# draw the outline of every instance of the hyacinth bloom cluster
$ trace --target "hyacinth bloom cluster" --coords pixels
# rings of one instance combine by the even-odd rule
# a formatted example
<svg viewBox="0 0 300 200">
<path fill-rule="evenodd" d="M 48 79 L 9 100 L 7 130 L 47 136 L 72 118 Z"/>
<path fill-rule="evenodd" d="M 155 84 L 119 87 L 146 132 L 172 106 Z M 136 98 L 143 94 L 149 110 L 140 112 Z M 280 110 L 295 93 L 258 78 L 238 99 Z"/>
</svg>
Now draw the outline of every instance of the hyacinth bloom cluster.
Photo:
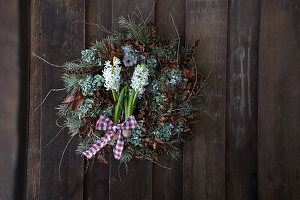
<svg viewBox="0 0 300 200">
<path fill-rule="evenodd" d="M 103 76 L 105 80 L 104 87 L 108 90 L 110 90 L 119 91 L 121 79 L 121 72 L 120 61 L 118 58 L 114 57 L 112 66 L 110 61 L 106 61 L 105 64 L 105 66 L 103 70 Z"/>
<path fill-rule="evenodd" d="M 136 66 L 136 67 L 131 80 L 131 88 L 139 92 L 139 95 L 143 94 L 145 90 L 145 86 L 148 85 L 148 81 L 149 71 L 147 66 L 143 63 L 141 64 Z"/>
</svg>

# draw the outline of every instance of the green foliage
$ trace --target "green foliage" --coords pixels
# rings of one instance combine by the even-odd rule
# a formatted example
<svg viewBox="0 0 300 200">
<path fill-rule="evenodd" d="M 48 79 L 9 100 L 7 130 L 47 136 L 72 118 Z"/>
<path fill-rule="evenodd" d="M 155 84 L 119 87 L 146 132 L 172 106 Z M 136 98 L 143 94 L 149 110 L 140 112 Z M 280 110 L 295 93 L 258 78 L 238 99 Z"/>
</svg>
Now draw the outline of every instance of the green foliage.
<svg viewBox="0 0 300 200">
<path fill-rule="evenodd" d="M 66 117 L 73 114 L 71 113 L 73 112 L 69 107 L 68 109 L 68 104 L 61 104 L 59 105 L 55 108 L 59 111 L 57 113 L 59 117 Z"/>
<path fill-rule="evenodd" d="M 79 119 L 78 113 L 75 112 L 67 117 L 66 118 L 64 123 L 63 126 L 68 128 L 69 129 L 69 133 L 71 134 L 77 132 L 79 128 L 83 126 L 85 124 L 80 120 Z"/>
<path fill-rule="evenodd" d="M 151 33 L 148 27 L 141 23 L 137 23 L 132 19 L 129 17 L 126 19 L 125 17 L 121 17 L 119 20 L 119 23 L 120 27 L 126 29 L 126 38 L 129 39 L 133 39 L 131 40 L 137 39 L 145 44 L 150 44 L 151 42 Z"/>
<path fill-rule="evenodd" d="M 130 161 L 134 156 L 134 152 L 133 152 L 128 148 L 124 148 L 122 154 L 121 159 L 120 157 L 120 162 L 122 163 L 126 163 Z"/>
<path fill-rule="evenodd" d="M 77 75 L 70 75 L 66 73 L 63 73 L 62 76 L 63 83 L 65 88 L 66 88 L 67 92 L 72 94 L 73 96 L 79 88 L 80 86 L 79 87 L 79 82 L 81 78 L 81 77 Z"/>
<path fill-rule="evenodd" d="M 105 54 L 106 52 L 107 54 L 107 50 L 105 46 L 105 42 L 102 40 L 100 41 L 96 41 L 91 48 L 98 49 L 96 50 L 100 51 Z"/>
<path fill-rule="evenodd" d="M 102 135 L 98 134 L 100 133 L 95 132 L 91 137 L 87 137 L 83 138 L 83 139 L 78 145 L 76 151 L 78 154 L 82 155 L 82 151 L 83 152 L 89 149 Z"/>
<path fill-rule="evenodd" d="M 172 147 L 168 149 L 168 152 L 173 159 L 177 160 L 181 157 L 181 153 L 179 149 L 175 147 Z"/>
<path fill-rule="evenodd" d="M 83 105 L 80 106 L 77 112 L 78 112 L 78 115 L 79 119 L 84 119 L 82 118 L 86 117 L 87 114 L 90 109 L 92 109 L 94 103 L 93 99 L 88 98 L 84 101 Z"/>
<path fill-rule="evenodd" d="M 128 140 L 130 144 L 131 144 L 136 147 L 137 146 L 142 147 L 142 139 L 145 134 L 142 129 L 142 125 L 140 122 L 138 125 L 138 128 L 132 130 L 132 134 L 130 136 L 129 140 Z"/>
<path fill-rule="evenodd" d="M 83 97 L 88 95 L 90 96 L 94 95 L 94 92 L 97 91 L 98 88 L 103 85 L 104 81 L 104 77 L 98 74 L 94 76 L 92 75 L 87 75 L 85 79 L 83 79 L 79 80 L 79 84 L 82 90 Z"/>
</svg>

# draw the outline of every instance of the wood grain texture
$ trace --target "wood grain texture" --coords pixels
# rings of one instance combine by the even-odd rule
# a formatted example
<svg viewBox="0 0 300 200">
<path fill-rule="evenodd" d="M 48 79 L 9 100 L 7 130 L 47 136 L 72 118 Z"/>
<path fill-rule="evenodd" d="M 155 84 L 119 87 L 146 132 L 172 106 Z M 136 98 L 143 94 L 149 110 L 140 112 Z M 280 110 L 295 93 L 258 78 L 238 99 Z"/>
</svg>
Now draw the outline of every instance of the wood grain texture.
<svg viewBox="0 0 300 200">
<path fill-rule="evenodd" d="M 19 74 L 20 70 L 18 61 L 19 61 L 18 47 L 19 43 L 18 32 L 18 1 L 14 0 L 8 2 L 0 1 L 0 54 L 1 65 L 0 80 L 0 126 L 1 130 L 0 139 L 0 199 L 10 200 L 14 199 L 14 182 L 17 159 L 18 139 L 17 135 L 18 127 L 18 120 L 19 96 Z"/>
<path fill-rule="evenodd" d="M 257 79 L 258 75 L 258 55 L 259 33 L 260 9 L 260 5 L 258 0 L 242 1 L 229 0 L 228 39 L 227 77 L 227 91 L 226 95 L 227 103 L 226 108 L 227 112 L 226 117 L 226 198 L 231 199 L 257 199 L 257 97 L 258 83 Z"/>
<path fill-rule="evenodd" d="M 111 17 L 112 9 L 112 4 L 111 0 L 86 0 L 85 5 L 85 14 L 86 12 L 85 20 L 86 24 L 85 29 L 85 45 L 87 49 L 94 43 L 102 38 L 106 36 L 106 33 L 100 30 L 98 26 L 93 24 L 103 25 L 107 30 L 111 29 L 111 25 L 112 21 Z M 85 175 L 85 182 L 84 199 L 90 200 L 94 200 L 99 199 L 104 200 L 109 199 L 109 168 L 110 170 L 109 164 L 100 163 L 97 159 L 92 160 L 88 160 L 86 164 L 88 169 Z"/>
<path fill-rule="evenodd" d="M 60 136 L 49 145 L 46 144 L 58 133 L 59 129 L 55 124 L 57 117 L 55 108 L 62 99 L 64 94 L 59 95 L 50 95 L 47 99 L 46 103 L 31 117 L 30 122 L 29 145 L 28 172 L 29 176 L 27 194 L 27 199 L 41 199 L 45 198 L 56 199 L 83 199 L 83 159 L 78 156 L 74 153 L 77 144 L 76 137 L 71 141 L 64 155 L 61 167 L 61 177 L 59 177 L 59 165 L 62 154 L 70 138 L 65 130 Z M 80 52 L 84 47 L 84 24 L 76 23 L 73 21 L 84 20 L 84 1 L 61 1 L 35 1 L 31 2 L 32 7 L 31 38 L 32 52 L 44 58 L 50 62 L 60 65 L 67 60 L 73 60 L 80 58 Z M 36 58 L 32 56 L 31 69 L 31 83 L 30 87 L 31 95 L 31 113 L 52 88 L 62 88 L 61 75 L 62 70 L 50 66 L 40 61 Z"/>
<path fill-rule="evenodd" d="M 30 71 L 29 75 L 30 77 L 29 94 L 30 98 L 29 107 L 29 128 L 27 146 L 27 165 L 26 188 L 26 199 L 40 199 L 40 194 L 39 192 L 40 188 L 40 131 L 41 127 L 40 120 L 41 114 L 40 110 L 33 115 L 33 111 L 37 108 L 42 101 L 42 97 L 41 79 L 42 73 L 41 62 L 31 56 L 30 59 Z M 41 29 L 41 13 L 40 11 L 41 7 L 40 2 L 35 0 L 31 2 L 30 7 L 31 16 L 30 17 L 30 51 L 40 55 Z"/>
<path fill-rule="evenodd" d="M 258 161 L 259 173 L 259 199 L 266 200 L 289 199 L 293 200 L 300 199 L 300 180 L 299 176 L 300 170 L 300 136 L 299 132 L 300 110 L 299 104 L 300 100 L 300 93 L 299 89 L 300 81 L 300 22 L 299 1 L 286 1 L 276 0 L 272 1 L 262 0 L 261 5 L 260 50 L 259 90 L 259 118 L 258 122 L 259 132 L 259 145 L 258 149 L 259 155 Z"/>
<path fill-rule="evenodd" d="M 183 172 L 182 168 L 183 164 L 183 160 L 182 157 L 177 160 L 172 159 L 169 155 L 162 155 L 159 160 L 159 163 L 164 166 L 171 168 L 170 170 L 165 169 L 153 163 L 153 178 L 152 182 L 153 187 L 152 196 L 153 199 L 159 199 L 174 200 L 183 198 Z M 178 37 L 176 30 L 177 27 L 180 37 L 180 42 L 183 46 L 185 42 L 185 0 L 160 0 L 156 2 L 155 17 L 155 23 L 158 28 L 158 33 L 161 37 L 165 38 L 171 35 Z M 176 29 L 174 26 L 172 21 L 171 14 L 173 18 L 176 25 Z"/>
<path fill-rule="evenodd" d="M 206 110 L 214 118 L 212 119 L 204 113 L 199 124 L 194 127 L 195 136 L 192 142 L 187 142 L 184 146 L 184 199 L 225 199 L 225 119 L 226 97 L 226 67 L 227 45 L 227 1 L 223 0 L 211 1 L 203 1 L 187 0 L 186 9 L 186 41 L 189 46 L 199 38 L 200 42 L 195 54 L 195 59 L 198 69 L 203 70 L 204 74 L 208 75 L 213 66 L 213 71 L 208 79 L 209 89 L 207 105 Z"/>
<path fill-rule="evenodd" d="M 206 108 L 211 117 L 202 112 L 201 121 L 194 127 L 195 135 L 194 140 L 185 144 L 183 150 L 183 159 L 177 162 L 163 156 L 159 161 L 163 166 L 172 167 L 171 172 L 147 161 L 132 160 L 128 165 L 128 173 L 124 165 L 119 168 L 119 162 L 112 157 L 108 166 L 91 160 L 86 175 L 83 159 L 75 154 L 77 138 L 72 140 L 64 156 L 61 171 L 62 185 L 59 181 L 58 167 L 62 152 L 70 138 L 63 131 L 54 142 L 44 147 L 60 130 L 55 124 L 57 117 L 55 107 L 62 99 L 63 92 L 51 94 L 38 112 L 32 114 L 51 88 L 62 88 L 60 69 L 51 67 L 35 57 L 30 57 L 30 104 L 27 160 L 26 199 L 173 199 L 258 199 L 266 200 L 289 199 L 300 199 L 300 182 L 299 178 L 300 166 L 299 103 L 300 65 L 300 1 L 276 0 L 272 1 L 266 0 L 213 0 L 159 0 L 152 11 L 154 0 L 65 0 L 43 1 L 31 0 L 30 5 L 30 51 L 57 65 L 80 57 L 80 51 L 106 35 L 91 23 L 101 23 L 107 28 L 118 29 L 118 17 L 129 15 L 137 20 L 141 18 L 157 23 L 160 36 L 176 35 L 170 15 L 172 13 L 180 35 L 181 42 L 190 46 L 197 39 L 201 39 L 195 54 L 197 67 L 210 77 L 206 80 L 210 86 Z M 17 88 L 18 84 L 13 75 L 19 72 L 15 69 L 17 55 L 13 53 L 13 46 L 17 44 L 16 35 L 10 33 L 15 27 L 12 8 L 17 6 L 15 0 L 4 4 L 10 7 L 0 14 L 10 16 L 1 20 L 0 39 L 2 48 L 0 56 L 6 73 L 0 73 L 0 92 L 6 96 L 0 96 L 1 114 L 0 126 L 3 132 L 15 131 L 13 123 L 7 116 L 16 118 L 14 111 L 17 99 L 10 88 Z M 0 159 L 7 159 L 7 165 L 0 164 L 0 183 L 8 181 L 6 188 L 12 187 L 6 175 L 11 160 L 2 150 Z M 6 135 L 1 134 L 0 147 L 11 148 L 15 143 L 9 143 Z M 1 186 L 0 197 L 9 195 Z M 3 34 L 7 35 L 9 40 L 3 40 Z M 2 24 L 10 28 L 2 29 Z M 10 140 L 16 140 L 11 134 Z"/>
<path fill-rule="evenodd" d="M 119 172 L 119 163 L 120 162 L 111 157 L 110 182 L 110 200 L 116 200 L 121 198 L 125 200 L 138 199 L 143 199 L 148 200 L 152 199 L 152 163 L 145 161 L 140 161 L 135 159 L 131 161 L 128 165 L 128 172 L 126 173 L 125 167 L 126 166 L 122 165 Z M 149 16 L 149 21 L 154 22 L 154 12 L 151 12 L 151 8 L 153 5 L 153 0 L 112 0 L 112 28 L 118 30 L 123 31 L 118 28 L 118 21 L 119 17 L 129 15 L 138 20 L 136 13 L 140 12 L 144 20 Z"/>
</svg>

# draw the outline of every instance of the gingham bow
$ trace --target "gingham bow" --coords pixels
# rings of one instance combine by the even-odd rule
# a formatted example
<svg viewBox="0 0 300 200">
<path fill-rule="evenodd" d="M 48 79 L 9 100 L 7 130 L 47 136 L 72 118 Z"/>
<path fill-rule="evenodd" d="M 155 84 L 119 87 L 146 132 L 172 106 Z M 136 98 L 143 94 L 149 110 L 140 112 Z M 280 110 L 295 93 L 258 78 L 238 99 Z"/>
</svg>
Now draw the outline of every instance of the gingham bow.
<svg viewBox="0 0 300 200">
<path fill-rule="evenodd" d="M 114 155 L 114 156 L 118 161 L 121 157 L 122 151 L 123 151 L 124 143 L 122 135 L 122 129 L 126 129 L 127 130 L 137 128 L 137 123 L 133 115 L 126 120 L 126 121 L 121 124 L 117 124 L 113 123 L 110 119 L 104 116 L 100 116 L 99 120 L 97 121 L 96 128 L 97 130 L 101 130 L 108 131 L 99 141 L 98 139 L 94 145 L 88 150 L 83 153 L 88 159 L 95 155 L 99 150 L 105 146 L 108 142 L 112 140 L 115 135 L 118 134 L 118 138 L 117 142 L 113 151 Z"/>
</svg>

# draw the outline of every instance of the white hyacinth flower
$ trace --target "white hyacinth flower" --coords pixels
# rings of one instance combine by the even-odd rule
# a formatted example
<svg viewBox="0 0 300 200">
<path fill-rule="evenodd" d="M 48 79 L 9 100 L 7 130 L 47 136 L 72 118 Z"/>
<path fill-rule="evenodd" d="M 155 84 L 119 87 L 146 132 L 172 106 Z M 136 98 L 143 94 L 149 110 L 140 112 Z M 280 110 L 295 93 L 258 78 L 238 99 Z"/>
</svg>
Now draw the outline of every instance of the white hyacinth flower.
<svg viewBox="0 0 300 200">
<path fill-rule="evenodd" d="M 121 77 L 120 75 L 121 73 L 121 67 L 118 65 L 121 63 L 119 59 L 115 57 L 113 59 L 113 65 L 111 65 L 111 63 L 109 60 L 105 62 L 105 66 L 103 70 L 103 76 L 105 80 L 104 87 L 108 90 L 113 90 L 117 91 L 119 90 Z"/>
<path fill-rule="evenodd" d="M 149 71 L 147 66 L 143 63 L 141 64 L 136 66 L 131 81 L 131 88 L 132 88 L 139 92 L 139 96 L 144 93 L 145 89 L 145 86 L 148 85 L 148 81 Z"/>
</svg>

